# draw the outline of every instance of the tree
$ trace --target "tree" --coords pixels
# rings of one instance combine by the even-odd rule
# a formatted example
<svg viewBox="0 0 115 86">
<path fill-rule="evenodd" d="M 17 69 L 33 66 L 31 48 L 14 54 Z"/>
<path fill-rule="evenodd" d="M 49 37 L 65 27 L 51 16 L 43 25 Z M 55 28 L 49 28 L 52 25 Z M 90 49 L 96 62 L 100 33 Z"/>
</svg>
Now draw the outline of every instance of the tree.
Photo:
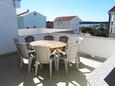
<svg viewBox="0 0 115 86">
<path fill-rule="evenodd" d="M 103 28 L 104 27 L 99 27 L 97 30 L 96 27 L 82 27 L 80 28 L 82 33 L 89 33 L 93 36 L 99 36 L 104 37 L 108 37 L 109 33 L 109 31 L 108 30 Z"/>
</svg>

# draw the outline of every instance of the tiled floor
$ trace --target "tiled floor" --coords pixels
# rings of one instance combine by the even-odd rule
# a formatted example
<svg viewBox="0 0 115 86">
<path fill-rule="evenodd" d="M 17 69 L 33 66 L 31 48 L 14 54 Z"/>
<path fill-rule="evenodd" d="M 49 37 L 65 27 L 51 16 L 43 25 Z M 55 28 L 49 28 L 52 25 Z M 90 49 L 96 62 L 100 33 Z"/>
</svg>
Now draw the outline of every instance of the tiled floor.
<svg viewBox="0 0 115 86">
<path fill-rule="evenodd" d="M 53 74 L 51 80 L 49 77 L 49 70 L 48 65 L 44 65 L 43 69 L 39 69 L 38 71 L 38 75 L 36 76 L 34 76 L 34 69 L 33 71 L 32 69 L 30 74 L 27 73 L 27 65 L 24 65 L 22 69 L 19 68 L 19 56 L 15 53 L 13 54 L 0 56 L 0 86 L 87 86 L 87 81 L 85 77 L 86 75 L 92 71 L 101 64 L 104 62 L 101 60 L 93 59 L 89 56 L 86 56 L 86 54 L 84 59 L 84 54 L 81 58 L 80 68 L 77 70 L 73 64 L 73 66 L 69 68 L 69 74 L 65 74 L 64 65 L 65 64 L 61 63 L 58 73 L 57 70 L 56 72 L 53 66 Z"/>
</svg>

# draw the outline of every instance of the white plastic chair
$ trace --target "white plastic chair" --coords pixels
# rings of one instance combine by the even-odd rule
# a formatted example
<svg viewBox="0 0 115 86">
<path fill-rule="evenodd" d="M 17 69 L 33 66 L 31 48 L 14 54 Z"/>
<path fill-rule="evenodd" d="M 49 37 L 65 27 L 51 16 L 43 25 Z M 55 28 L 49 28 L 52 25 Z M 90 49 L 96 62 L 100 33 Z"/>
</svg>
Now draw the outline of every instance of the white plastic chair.
<svg viewBox="0 0 115 86">
<path fill-rule="evenodd" d="M 52 75 L 52 63 L 53 59 L 49 57 L 53 54 L 51 54 L 49 48 L 44 46 L 36 46 L 34 47 L 36 54 L 36 62 L 35 75 L 37 75 L 38 69 L 38 65 L 41 64 L 49 64 L 50 72 L 50 79 Z"/>
<path fill-rule="evenodd" d="M 32 61 L 35 57 L 31 52 L 31 51 L 28 50 L 26 44 L 24 43 L 17 43 L 18 50 L 20 55 L 20 67 L 22 68 L 23 63 L 27 63 L 26 64 L 28 63 L 28 73 L 30 73 Z"/>
<path fill-rule="evenodd" d="M 65 64 L 65 68 L 67 74 L 68 72 L 68 63 L 74 61 L 75 61 L 77 69 L 79 68 L 79 64 L 78 66 L 79 62 L 78 49 L 78 44 L 76 43 L 71 43 L 70 45 L 69 43 L 67 50 L 64 52 L 58 49 L 59 52 L 63 54 L 64 55 L 62 55 L 58 58 L 64 60 Z M 59 66 L 59 61 L 57 64 L 57 70 Z"/>
</svg>

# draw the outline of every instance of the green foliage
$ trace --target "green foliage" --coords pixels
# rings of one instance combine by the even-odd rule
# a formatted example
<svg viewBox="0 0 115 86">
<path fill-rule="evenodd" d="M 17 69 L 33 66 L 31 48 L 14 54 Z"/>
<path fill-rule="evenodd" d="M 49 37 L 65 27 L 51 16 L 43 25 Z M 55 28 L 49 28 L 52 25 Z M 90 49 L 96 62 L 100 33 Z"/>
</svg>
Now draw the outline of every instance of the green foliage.
<svg viewBox="0 0 115 86">
<path fill-rule="evenodd" d="M 97 30 L 96 27 L 83 27 L 79 29 L 82 31 L 80 32 L 85 33 L 89 33 L 93 36 L 99 36 L 104 37 L 108 37 L 109 31 L 108 30 L 103 28 L 104 27 L 99 27 Z"/>
</svg>

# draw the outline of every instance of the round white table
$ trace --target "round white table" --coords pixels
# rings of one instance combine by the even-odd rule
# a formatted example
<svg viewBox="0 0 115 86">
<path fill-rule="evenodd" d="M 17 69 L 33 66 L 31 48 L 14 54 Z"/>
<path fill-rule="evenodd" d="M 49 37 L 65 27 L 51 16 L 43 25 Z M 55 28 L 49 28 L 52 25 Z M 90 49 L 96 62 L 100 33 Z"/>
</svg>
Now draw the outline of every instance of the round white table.
<svg viewBox="0 0 115 86">
<path fill-rule="evenodd" d="M 49 48 L 51 52 L 57 49 L 62 49 L 68 46 L 66 45 L 68 44 L 61 42 L 57 41 L 43 40 L 37 40 L 39 41 L 34 41 L 29 44 L 34 47 L 35 46 L 44 46 L 49 47 Z"/>
</svg>

